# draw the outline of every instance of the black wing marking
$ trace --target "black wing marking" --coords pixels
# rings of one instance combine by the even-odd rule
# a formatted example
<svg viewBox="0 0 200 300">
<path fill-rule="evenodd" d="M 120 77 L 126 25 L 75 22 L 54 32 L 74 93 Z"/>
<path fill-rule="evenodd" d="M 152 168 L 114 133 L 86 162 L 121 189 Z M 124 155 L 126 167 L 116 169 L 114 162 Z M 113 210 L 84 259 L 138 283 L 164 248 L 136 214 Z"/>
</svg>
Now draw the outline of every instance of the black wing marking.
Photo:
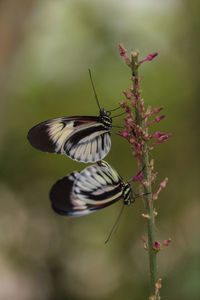
<svg viewBox="0 0 200 300">
<path fill-rule="evenodd" d="M 54 184 L 50 191 L 50 198 L 53 210 L 59 214 L 62 215 L 66 216 L 70 216 L 70 212 L 74 211 L 73 210 L 73 206 L 71 202 L 71 194 L 73 186 L 74 181 L 76 176 L 75 172 L 61 179 Z"/>
</svg>

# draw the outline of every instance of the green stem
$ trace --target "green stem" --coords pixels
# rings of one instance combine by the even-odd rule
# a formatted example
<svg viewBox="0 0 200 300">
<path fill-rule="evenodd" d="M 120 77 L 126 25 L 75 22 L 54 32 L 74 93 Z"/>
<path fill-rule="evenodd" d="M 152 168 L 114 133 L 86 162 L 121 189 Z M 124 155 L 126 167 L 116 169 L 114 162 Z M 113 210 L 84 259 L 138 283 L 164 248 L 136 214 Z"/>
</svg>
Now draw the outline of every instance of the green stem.
<svg viewBox="0 0 200 300">
<path fill-rule="evenodd" d="M 147 221 L 148 243 L 149 264 L 150 270 L 151 295 L 151 296 L 155 295 L 155 285 L 158 279 L 157 272 L 157 268 L 156 251 L 154 250 L 155 234 L 155 222 L 154 209 L 154 205 L 152 197 L 151 180 L 149 164 L 149 160 L 148 149 L 146 142 L 145 141 L 143 148 L 143 152 L 141 162 L 143 169 L 143 182 L 146 183 L 142 186 L 143 190 L 143 193 L 147 195 L 144 197 L 145 213 L 150 217 L 145 220 Z M 138 59 L 138 55 L 132 55 L 131 68 L 134 78 L 133 83 L 134 81 L 133 95 L 139 99 L 137 107 L 135 109 L 136 119 L 136 123 L 142 128 L 144 127 L 142 118 L 141 118 L 139 110 L 140 102 L 140 91 L 136 87 L 138 84 L 139 77 L 138 76 L 138 68 L 137 63 Z M 155 300 L 159 299 L 159 295 L 157 295 Z"/>
<path fill-rule="evenodd" d="M 150 178 L 149 161 L 148 152 L 147 152 L 142 155 L 142 166 L 145 166 L 143 173 L 143 179 L 146 184 L 143 188 L 144 189 L 144 193 L 148 193 L 147 194 L 144 198 L 144 202 L 146 211 L 146 213 L 149 217 L 149 219 L 147 219 L 148 242 L 148 248 L 149 260 L 150 272 L 151 292 L 152 295 L 156 294 L 155 293 L 155 285 L 158 279 L 157 274 L 157 264 L 156 257 L 157 253 L 154 249 L 155 235 L 155 222 L 154 209 L 152 197 L 151 183 Z"/>
</svg>

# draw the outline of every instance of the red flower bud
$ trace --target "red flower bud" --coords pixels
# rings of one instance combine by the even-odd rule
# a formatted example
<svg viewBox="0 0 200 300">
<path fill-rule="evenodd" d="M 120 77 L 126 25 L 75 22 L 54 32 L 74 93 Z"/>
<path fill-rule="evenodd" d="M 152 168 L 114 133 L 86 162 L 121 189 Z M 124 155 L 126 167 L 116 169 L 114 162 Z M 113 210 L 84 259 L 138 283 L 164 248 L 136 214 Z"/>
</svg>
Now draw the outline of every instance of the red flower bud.
<svg viewBox="0 0 200 300">
<path fill-rule="evenodd" d="M 155 241 L 154 244 L 154 248 L 159 249 L 161 245 L 159 241 Z"/>
</svg>

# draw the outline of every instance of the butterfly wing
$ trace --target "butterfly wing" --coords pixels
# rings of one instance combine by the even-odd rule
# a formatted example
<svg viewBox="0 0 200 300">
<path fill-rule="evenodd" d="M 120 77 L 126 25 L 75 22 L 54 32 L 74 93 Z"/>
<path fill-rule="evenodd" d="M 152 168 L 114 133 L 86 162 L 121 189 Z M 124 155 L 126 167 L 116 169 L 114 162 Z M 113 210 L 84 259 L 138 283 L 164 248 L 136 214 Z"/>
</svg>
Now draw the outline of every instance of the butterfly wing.
<svg viewBox="0 0 200 300">
<path fill-rule="evenodd" d="M 79 174 L 78 172 L 74 172 L 67 176 L 57 181 L 53 186 L 50 191 L 50 197 L 52 208 L 55 212 L 61 215 L 66 216 L 72 216 L 75 214 L 74 210 L 74 206 L 71 200 L 72 196 L 72 190 L 74 182 L 74 181 Z"/>
<path fill-rule="evenodd" d="M 62 215 L 69 216 L 80 216 L 88 214 L 103 208 L 112 204 L 119 200 L 123 195 L 123 182 L 121 178 L 115 170 L 106 162 L 103 161 L 99 164 L 95 164 L 86 168 L 82 171 L 80 173 L 76 172 L 71 174 L 55 183 L 50 192 L 50 199 L 52 203 L 52 208 L 58 213 Z"/>
<path fill-rule="evenodd" d="M 105 157 L 109 151 L 111 146 L 110 132 L 110 128 L 106 126 L 100 121 L 99 117 L 87 116 L 77 117 L 61 118 L 53 119 L 40 123 L 32 128 L 28 133 L 27 137 L 31 145 L 35 148 L 46 152 L 64 154 L 68 155 L 72 159 L 83 162 L 95 162 Z"/>
</svg>

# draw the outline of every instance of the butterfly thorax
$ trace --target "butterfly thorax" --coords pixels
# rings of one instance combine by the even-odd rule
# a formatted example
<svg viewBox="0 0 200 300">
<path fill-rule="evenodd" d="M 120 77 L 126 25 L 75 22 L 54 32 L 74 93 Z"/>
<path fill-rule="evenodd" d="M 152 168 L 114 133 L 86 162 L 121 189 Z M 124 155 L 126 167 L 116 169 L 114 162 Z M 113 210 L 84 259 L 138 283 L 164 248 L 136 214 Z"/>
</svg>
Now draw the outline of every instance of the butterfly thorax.
<svg viewBox="0 0 200 300">
<path fill-rule="evenodd" d="M 103 123 L 106 128 L 111 128 L 112 126 L 112 118 L 110 116 L 110 111 L 107 111 L 103 109 L 100 109 L 100 117 L 99 117 L 101 122 Z"/>
<path fill-rule="evenodd" d="M 132 189 L 130 183 L 125 183 L 123 189 L 123 194 L 124 204 L 126 205 L 130 205 L 132 201 Z"/>
</svg>

